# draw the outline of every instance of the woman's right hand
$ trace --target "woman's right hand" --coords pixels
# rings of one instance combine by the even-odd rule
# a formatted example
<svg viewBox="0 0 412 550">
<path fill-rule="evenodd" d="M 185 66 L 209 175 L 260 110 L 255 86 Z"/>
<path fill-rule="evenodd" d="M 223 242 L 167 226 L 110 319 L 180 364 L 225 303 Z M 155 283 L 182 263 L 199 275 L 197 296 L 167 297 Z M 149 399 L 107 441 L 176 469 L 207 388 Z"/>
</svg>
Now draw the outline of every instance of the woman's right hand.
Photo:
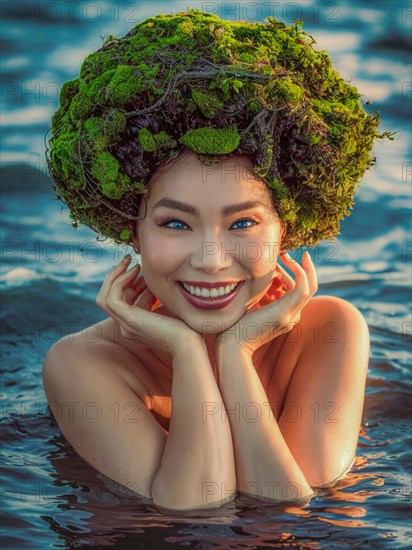
<svg viewBox="0 0 412 550">
<path fill-rule="evenodd" d="M 145 346 L 159 350 L 173 356 L 178 350 L 180 345 L 191 339 L 204 343 L 202 336 L 186 325 L 183 321 L 150 311 L 156 298 L 148 288 L 143 277 L 139 277 L 141 267 L 137 263 L 132 269 L 127 270 L 130 260 L 129 254 L 116 266 L 108 272 L 96 300 L 96 304 L 118 322 L 122 336 L 128 338 L 132 337 L 134 341 Z"/>
</svg>

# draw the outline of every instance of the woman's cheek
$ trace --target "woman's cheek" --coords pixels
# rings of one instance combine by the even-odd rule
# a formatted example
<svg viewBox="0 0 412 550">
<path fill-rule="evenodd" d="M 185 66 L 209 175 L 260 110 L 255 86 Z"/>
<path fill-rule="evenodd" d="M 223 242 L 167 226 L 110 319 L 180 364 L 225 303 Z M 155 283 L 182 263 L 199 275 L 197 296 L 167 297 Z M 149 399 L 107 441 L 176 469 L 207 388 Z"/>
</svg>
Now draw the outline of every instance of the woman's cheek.
<svg viewBox="0 0 412 550">
<path fill-rule="evenodd" d="M 147 270 L 153 270 L 158 274 L 163 274 L 165 275 L 173 272 L 179 265 L 183 252 L 181 244 L 170 239 L 154 238 L 146 238 L 142 247 L 142 261 L 146 266 Z"/>
<path fill-rule="evenodd" d="M 242 251 L 243 262 L 244 266 L 246 264 L 249 271 L 257 276 L 262 275 L 275 268 L 279 250 L 279 244 L 275 241 L 272 240 L 270 235 L 265 238 L 252 240 L 244 244 Z"/>
</svg>

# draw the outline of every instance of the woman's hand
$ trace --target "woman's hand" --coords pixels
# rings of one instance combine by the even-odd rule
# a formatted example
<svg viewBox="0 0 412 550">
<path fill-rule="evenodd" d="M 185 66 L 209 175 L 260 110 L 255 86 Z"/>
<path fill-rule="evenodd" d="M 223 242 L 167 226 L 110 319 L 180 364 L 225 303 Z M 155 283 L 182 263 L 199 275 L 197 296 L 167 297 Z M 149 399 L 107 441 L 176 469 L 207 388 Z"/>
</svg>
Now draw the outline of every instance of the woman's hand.
<svg viewBox="0 0 412 550">
<path fill-rule="evenodd" d="M 108 272 L 96 300 L 97 305 L 106 311 L 112 318 L 118 322 L 122 336 L 128 338 L 132 337 L 135 342 L 166 353 L 173 356 L 179 348 L 180 344 L 190 339 L 196 339 L 200 342 L 204 341 L 200 334 L 190 328 L 182 321 L 149 311 L 157 299 L 145 284 L 143 276 L 139 277 L 141 267 L 137 263 L 131 270 L 126 271 L 131 258 L 128 254 L 118 265 Z"/>
<path fill-rule="evenodd" d="M 220 350 L 225 349 L 232 349 L 244 351 L 250 356 L 259 348 L 266 343 L 287 332 L 291 331 L 299 321 L 301 311 L 304 306 L 317 290 L 317 278 L 314 266 L 309 254 L 306 250 L 302 257 L 302 267 L 287 254 L 281 254 L 281 259 L 294 275 L 294 281 L 280 265 L 277 269 L 282 281 L 287 289 L 286 294 L 273 302 L 259 309 L 252 310 L 247 313 L 234 325 L 217 336 L 216 343 L 216 348 Z"/>
</svg>

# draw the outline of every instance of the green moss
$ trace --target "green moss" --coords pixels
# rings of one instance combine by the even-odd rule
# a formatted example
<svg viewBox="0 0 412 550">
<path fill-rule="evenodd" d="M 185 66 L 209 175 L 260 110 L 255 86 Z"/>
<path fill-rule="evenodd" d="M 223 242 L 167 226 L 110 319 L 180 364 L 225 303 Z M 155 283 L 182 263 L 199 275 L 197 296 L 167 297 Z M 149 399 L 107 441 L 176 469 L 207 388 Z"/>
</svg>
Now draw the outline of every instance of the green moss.
<svg viewBox="0 0 412 550">
<path fill-rule="evenodd" d="M 100 139 L 102 133 L 104 133 L 105 121 L 101 118 L 95 117 L 91 117 L 85 121 L 84 126 L 90 140 L 93 141 Z"/>
<path fill-rule="evenodd" d="M 262 103 L 259 101 L 255 99 L 254 99 L 250 101 L 248 105 L 249 111 L 253 114 L 255 114 L 261 111 L 263 107 Z"/>
<path fill-rule="evenodd" d="M 182 33 L 189 35 L 192 39 L 194 36 L 194 25 L 192 21 L 183 21 L 178 27 L 178 32 Z"/>
<path fill-rule="evenodd" d="M 132 237 L 132 233 L 130 229 L 123 229 L 120 233 L 120 239 L 123 241 L 128 242 Z"/>
<path fill-rule="evenodd" d="M 187 131 L 178 141 L 183 144 L 194 152 L 206 154 L 225 154 L 233 152 L 238 146 L 240 142 L 240 137 L 237 128 L 225 128 L 221 129 L 209 128 L 201 128 Z"/>
<path fill-rule="evenodd" d="M 115 55 L 112 56 L 111 52 L 104 51 L 93 53 L 86 57 L 81 67 L 80 71 L 80 75 L 81 79 L 85 82 L 89 82 L 109 70 L 115 69 L 119 62 Z"/>
<path fill-rule="evenodd" d="M 154 138 L 159 149 L 168 149 L 175 148 L 177 145 L 177 141 L 170 136 L 164 131 L 162 131 L 157 134 L 154 135 Z"/>
<path fill-rule="evenodd" d="M 126 127 L 126 118 L 123 112 L 119 111 L 114 112 L 110 113 L 106 120 L 105 133 L 112 138 L 118 134 L 124 131 Z"/>
<path fill-rule="evenodd" d="M 312 48 L 313 38 L 303 31 L 300 20 L 290 27 L 268 16 L 267 24 L 227 21 L 196 8 L 175 15 L 161 14 L 138 23 L 124 38 L 108 37 L 100 50 L 87 56 L 81 67 L 79 77 L 66 83 L 61 90 L 59 108 L 52 118 L 49 163 L 59 196 L 73 212 L 73 222 L 86 224 L 106 236 L 125 242 L 130 239 L 123 212 L 133 213 L 136 193 L 145 193 L 148 172 L 177 155 L 182 145 L 217 162 L 220 156 L 234 152 L 251 156 L 254 160 L 255 173 L 264 179 L 272 193 L 280 216 L 287 226 L 286 248 L 315 244 L 338 233 L 340 220 L 349 213 L 358 181 L 375 160 L 371 153 L 375 139 L 392 138 L 388 133 L 378 134 L 379 116 L 364 112 L 358 90 L 336 72 L 327 53 Z M 142 148 L 141 171 L 134 172 L 135 182 L 125 175 L 123 162 L 130 162 L 123 149 L 117 160 L 118 145 L 134 147 L 136 138 Z M 138 121 L 140 116 L 154 119 L 158 132 Z M 119 202 L 112 209 L 103 197 Z"/>
<path fill-rule="evenodd" d="M 282 78 L 284 79 L 273 80 L 267 87 L 267 91 L 268 95 L 273 94 L 280 99 L 284 100 L 289 103 L 298 103 L 302 99 L 303 93 L 301 86 L 294 84 L 290 78 Z"/>
<path fill-rule="evenodd" d="M 107 87 L 116 71 L 117 70 L 113 69 L 105 72 L 90 83 L 89 88 L 88 86 L 87 94 L 92 101 L 100 102 L 99 101 L 103 100 L 107 90 Z"/>
<path fill-rule="evenodd" d="M 281 199 L 290 197 L 290 193 L 288 189 L 285 184 L 275 177 L 268 179 L 268 186 L 273 190 L 275 197 L 279 200 Z"/>
<path fill-rule="evenodd" d="M 96 156 L 95 160 L 91 168 L 91 172 L 94 177 L 102 184 L 102 189 L 104 194 L 109 197 L 104 191 L 105 187 L 114 183 L 118 177 L 120 164 L 119 163 L 114 156 L 107 152 L 99 152 Z"/>
<path fill-rule="evenodd" d="M 156 139 L 155 141 L 153 134 L 147 128 L 143 128 L 139 130 L 138 135 L 138 139 L 141 146 L 144 151 L 149 152 L 154 152 L 157 148 Z"/>
<path fill-rule="evenodd" d="M 216 94 L 210 93 L 205 93 L 192 89 L 192 98 L 194 102 L 199 109 L 206 118 L 213 118 L 216 116 L 216 112 L 224 107 L 224 103 L 217 98 Z"/>
<path fill-rule="evenodd" d="M 60 105 L 62 110 L 67 109 L 74 95 L 78 93 L 80 85 L 80 79 L 75 79 L 65 83 L 62 87 L 60 94 Z"/>
<path fill-rule="evenodd" d="M 88 96 L 83 94 L 79 92 L 79 93 L 75 95 L 70 105 L 69 111 L 69 115 L 73 123 L 78 123 L 78 121 L 87 117 L 92 110 L 93 106 L 93 102 Z"/>
<path fill-rule="evenodd" d="M 108 99 L 112 105 L 122 105 L 132 98 L 135 95 L 146 89 L 146 85 L 144 83 L 144 74 L 139 67 L 133 66 L 119 65 L 114 73 L 108 86 L 107 87 L 107 95 Z"/>
<path fill-rule="evenodd" d="M 322 138 L 322 136 L 317 134 L 309 134 L 309 139 L 312 144 L 317 144 Z"/>
<path fill-rule="evenodd" d="M 84 128 L 87 133 L 87 137 L 95 146 L 96 150 L 101 150 L 108 146 L 112 139 L 118 134 L 124 131 L 126 126 L 126 119 L 124 113 L 117 111 L 105 118 L 93 117 L 86 120 L 84 124 Z"/>
<path fill-rule="evenodd" d="M 134 181 L 133 184 L 132 188 L 140 193 L 145 194 L 147 194 L 148 190 L 147 186 L 143 183 L 139 181 Z"/>
<path fill-rule="evenodd" d="M 299 225 L 305 230 L 310 230 L 316 227 L 318 223 L 319 219 L 318 213 L 313 209 L 306 208 L 299 211 L 298 215 L 299 217 Z"/>
<path fill-rule="evenodd" d="M 290 224 L 294 223 L 296 221 L 298 208 L 295 202 L 292 198 L 282 198 L 278 200 L 277 206 L 282 220 Z"/>
<path fill-rule="evenodd" d="M 101 187 L 103 195 L 111 199 L 119 200 L 123 195 L 123 191 L 122 190 L 118 185 L 116 181 L 108 181 L 104 183 L 102 183 Z"/>
<path fill-rule="evenodd" d="M 53 144 L 53 159 L 55 163 L 56 169 L 59 172 L 66 178 L 70 179 L 72 185 L 76 188 L 81 188 L 84 183 L 84 179 L 79 160 L 78 151 L 78 132 L 70 131 L 61 134 L 56 138 Z"/>
<path fill-rule="evenodd" d="M 153 134 L 146 128 L 141 128 L 138 133 L 138 139 L 141 146 L 144 151 L 151 153 L 158 151 L 160 149 L 168 149 L 176 147 L 177 143 L 175 140 L 164 131 L 162 131 L 157 134 Z"/>
</svg>

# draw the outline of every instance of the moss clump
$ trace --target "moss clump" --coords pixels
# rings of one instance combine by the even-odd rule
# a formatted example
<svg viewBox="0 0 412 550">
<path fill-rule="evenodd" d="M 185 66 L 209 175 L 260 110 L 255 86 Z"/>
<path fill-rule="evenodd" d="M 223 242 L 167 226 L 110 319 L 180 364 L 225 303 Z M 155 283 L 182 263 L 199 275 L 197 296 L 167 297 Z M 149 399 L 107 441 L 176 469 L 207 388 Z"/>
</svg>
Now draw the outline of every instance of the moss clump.
<svg viewBox="0 0 412 550">
<path fill-rule="evenodd" d="M 78 93 L 80 85 L 80 79 L 75 79 L 65 83 L 62 87 L 60 94 L 60 99 L 61 109 L 64 110 L 69 106 L 72 99 L 74 95 Z"/>
<path fill-rule="evenodd" d="M 104 119 L 97 117 L 91 117 L 84 122 L 84 128 L 91 143 L 93 145 L 98 149 L 101 149 L 107 146 L 109 142 L 109 138 L 104 131 L 105 123 Z"/>
<path fill-rule="evenodd" d="M 313 246 L 324 238 L 333 239 L 339 232 L 340 221 L 351 212 L 358 182 L 375 160 L 371 153 L 375 139 L 392 138 L 389 132 L 378 134 L 379 115 L 367 113 L 360 102 L 361 94 L 335 71 L 327 53 L 313 49 L 313 38 L 303 31 L 301 21 L 289 26 L 270 17 L 263 23 L 225 21 L 213 14 L 190 8 L 185 12 L 157 15 L 137 24 L 122 39 L 111 35 L 98 51 L 86 56 L 77 78 L 66 83 L 61 90 L 59 110 L 53 115 L 48 163 L 58 197 L 69 206 L 74 227 L 82 222 L 97 232 L 118 242 L 131 242 L 130 224 L 136 221 L 139 202 L 156 170 L 186 148 L 217 162 L 225 154 L 246 155 L 253 159 L 255 173 L 265 181 L 271 191 L 276 209 L 287 228 L 283 247 Z"/>
<path fill-rule="evenodd" d="M 154 137 L 156 141 L 157 147 L 160 149 L 168 149 L 175 148 L 177 144 L 176 140 L 170 136 L 164 131 L 162 131 L 157 134 Z"/>
<path fill-rule="evenodd" d="M 106 94 L 110 103 L 113 105 L 123 105 L 127 100 L 132 98 L 136 94 L 140 92 L 145 88 L 142 79 L 141 73 L 138 67 L 123 65 L 119 65 L 113 75 L 108 85 Z"/>
<path fill-rule="evenodd" d="M 84 122 L 84 128 L 87 133 L 87 136 L 90 141 L 92 146 L 97 150 L 101 150 L 108 146 L 111 140 L 125 129 L 126 125 L 126 119 L 123 113 L 119 111 L 115 111 L 114 113 L 106 118 L 95 117 L 91 117 Z"/>
<path fill-rule="evenodd" d="M 138 133 L 138 138 L 140 145 L 145 152 L 153 153 L 158 151 L 160 149 L 168 149 L 176 147 L 176 141 L 164 131 L 159 132 L 158 134 L 154 134 L 146 128 L 141 128 Z"/>
<path fill-rule="evenodd" d="M 183 144 L 194 152 L 211 155 L 232 153 L 238 146 L 240 142 L 240 138 L 237 128 L 231 128 L 217 129 L 213 128 L 201 128 L 187 131 L 178 141 Z"/>
<path fill-rule="evenodd" d="M 87 90 L 87 94 L 91 100 L 97 102 L 104 101 L 107 93 L 110 93 L 107 88 L 117 70 L 113 69 L 105 72 L 101 75 L 91 82 Z"/>
<path fill-rule="evenodd" d="M 132 237 L 132 233 L 130 229 L 126 228 L 127 229 L 122 229 L 120 233 L 120 240 L 125 242 L 129 242 Z"/>
<path fill-rule="evenodd" d="M 130 189 L 130 180 L 127 176 L 122 174 L 118 180 L 108 180 L 104 183 L 102 183 L 102 191 L 105 196 L 111 199 L 117 200 L 121 199 L 127 190 Z"/>
<path fill-rule="evenodd" d="M 216 115 L 217 111 L 224 107 L 224 103 L 218 99 L 218 98 L 215 94 L 209 93 L 209 94 L 194 90 L 192 90 L 192 98 L 194 102 L 199 109 L 206 118 L 213 119 Z"/>
<path fill-rule="evenodd" d="M 141 146 L 144 151 L 149 152 L 154 152 L 157 148 L 157 146 L 156 141 L 152 133 L 147 128 L 143 128 L 139 131 L 138 135 L 138 139 Z"/>
<path fill-rule="evenodd" d="M 77 124 L 79 120 L 86 118 L 92 109 L 93 105 L 91 98 L 86 95 L 79 92 L 75 96 L 71 102 L 69 110 L 69 115 L 71 119 L 72 123 Z"/>
<path fill-rule="evenodd" d="M 274 80 L 268 87 L 268 92 L 289 103 L 295 104 L 300 102 L 303 96 L 303 90 L 301 86 L 294 84 L 290 78 L 283 78 L 285 79 Z"/>
<path fill-rule="evenodd" d="M 102 191 L 105 196 L 111 197 L 113 194 L 113 187 L 119 175 L 119 170 L 120 166 L 119 163 L 114 156 L 107 152 L 99 152 L 96 156 L 95 160 L 91 167 L 91 174 L 100 182 Z"/>
</svg>

